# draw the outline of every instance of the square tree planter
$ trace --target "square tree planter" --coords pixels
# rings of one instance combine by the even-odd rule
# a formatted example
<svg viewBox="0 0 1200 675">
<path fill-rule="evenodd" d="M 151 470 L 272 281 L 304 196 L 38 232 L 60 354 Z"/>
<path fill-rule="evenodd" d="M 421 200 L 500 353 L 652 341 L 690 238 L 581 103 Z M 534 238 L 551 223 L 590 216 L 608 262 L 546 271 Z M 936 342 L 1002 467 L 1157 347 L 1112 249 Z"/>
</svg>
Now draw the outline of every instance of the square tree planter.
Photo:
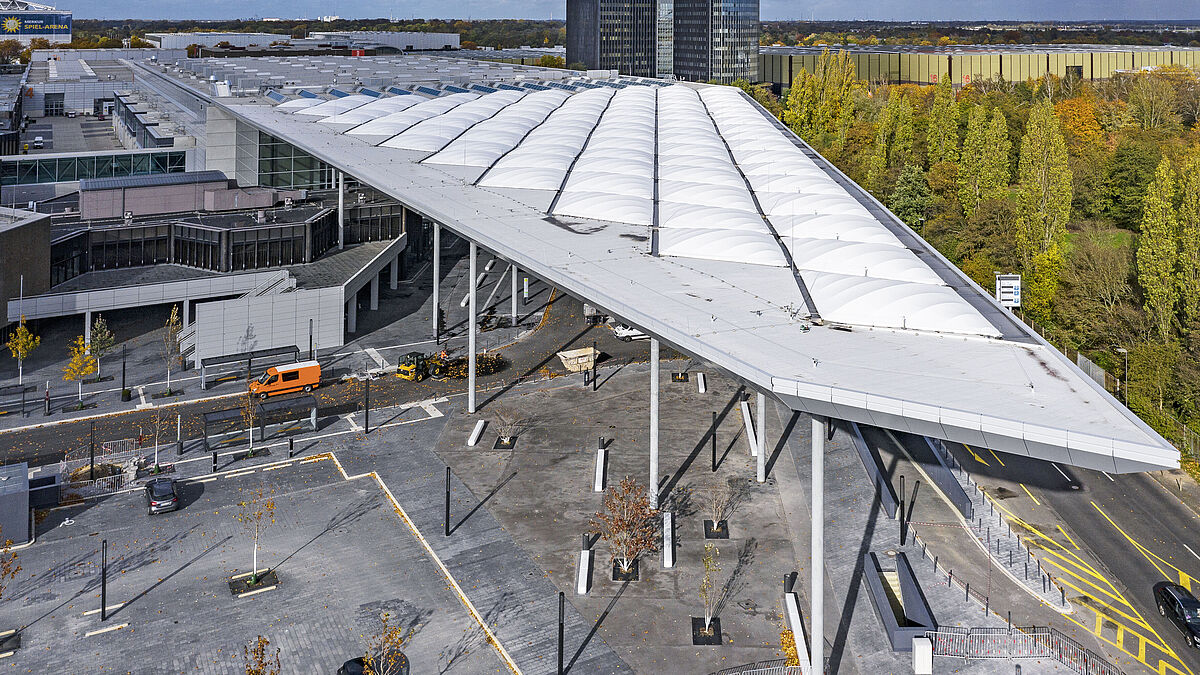
<svg viewBox="0 0 1200 675">
<path fill-rule="evenodd" d="M 503 449 L 505 450 L 514 448 L 518 438 L 514 436 L 506 439 L 503 437 L 498 437 L 494 444 L 493 449 L 499 450 Z"/>
<path fill-rule="evenodd" d="M 705 539 L 729 539 L 729 527 L 727 520 L 721 520 L 714 524 L 709 518 L 703 521 Z"/>
<path fill-rule="evenodd" d="M 705 631 L 704 626 L 705 622 L 703 617 L 691 617 L 692 635 L 692 639 L 693 645 L 698 645 L 719 646 L 723 644 L 720 621 L 720 617 L 713 617 L 709 625 L 708 631 Z"/>
<path fill-rule="evenodd" d="M 264 570 L 258 574 L 257 583 L 251 583 L 251 576 L 247 575 L 232 579 L 227 583 L 231 592 L 235 597 L 255 592 L 277 587 L 279 584 L 279 580 L 274 570 Z"/>
<path fill-rule="evenodd" d="M 639 581 L 639 559 L 633 559 L 629 572 L 625 572 L 621 567 L 619 562 L 614 560 L 612 564 L 612 579 L 614 582 Z"/>
</svg>

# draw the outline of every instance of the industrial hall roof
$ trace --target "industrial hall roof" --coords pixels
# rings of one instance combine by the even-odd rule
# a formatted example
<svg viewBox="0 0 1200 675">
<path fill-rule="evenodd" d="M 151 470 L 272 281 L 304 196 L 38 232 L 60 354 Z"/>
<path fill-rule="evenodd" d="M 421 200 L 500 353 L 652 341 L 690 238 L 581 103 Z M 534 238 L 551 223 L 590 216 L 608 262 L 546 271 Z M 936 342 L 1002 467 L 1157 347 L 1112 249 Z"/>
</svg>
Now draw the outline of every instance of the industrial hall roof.
<svg viewBox="0 0 1200 675">
<path fill-rule="evenodd" d="M 1108 471 L 1148 470 L 1178 465 L 1178 451 L 1026 327 L 880 205 L 736 88 L 636 80 L 557 79 L 540 86 L 523 70 L 519 86 L 465 84 L 389 97 L 341 96 L 313 105 L 235 96 L 211 100 L 245 121 L 347 172 L 538 276 L 777 396 L 794 409 Z M 437 75 L 425 59 L 422 76 Z"/>
</svg>

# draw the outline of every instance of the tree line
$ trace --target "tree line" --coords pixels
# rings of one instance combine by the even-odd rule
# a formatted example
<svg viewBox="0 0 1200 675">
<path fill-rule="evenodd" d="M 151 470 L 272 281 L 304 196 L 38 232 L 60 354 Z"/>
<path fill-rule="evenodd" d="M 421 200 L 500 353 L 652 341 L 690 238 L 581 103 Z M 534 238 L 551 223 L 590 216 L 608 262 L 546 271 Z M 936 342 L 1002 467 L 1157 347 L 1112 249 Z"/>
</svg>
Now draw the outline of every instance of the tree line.
<svg viewBox="0 0 1200 675">
<path fill-rule="evenodd" d="M 761 29 L 760 43 L 764 45 L 906 45 L 941 46 L 961 44 L 1116 44 L 1158 46 L 1166 44 L 1200 46 L 1194 25 L 1162 25 L 1150 23 L 1124 22 L 1060 25 L 1051 23 L 991 22 L 982 25 L 963 22 L 801 21 L 763 21 Z"/>
<path fill-rule="evenodd" d="M 946 76 L 933 86 L 860 81 L 848 55 L 824 51 L 812 73 L 802 70 L 781 97 L 745 81 L 735 82 L 885 205 L 985 289 L 993 288 L 995 272 L 1022 274 L 1022 316 L 1041 327 L 1058 347 L 1085 353 L 1122 382 L 1110 389 L 1128 399 L 1128 406 L 1169 437 L 1178 437 L 1177 420 L 1195 427 L 1200 421 L 1200 73 L 1176 66 L 1095 82 L 1049 77 L 1025 82 L 979 81 L 956 91 Z"/>
</svg>

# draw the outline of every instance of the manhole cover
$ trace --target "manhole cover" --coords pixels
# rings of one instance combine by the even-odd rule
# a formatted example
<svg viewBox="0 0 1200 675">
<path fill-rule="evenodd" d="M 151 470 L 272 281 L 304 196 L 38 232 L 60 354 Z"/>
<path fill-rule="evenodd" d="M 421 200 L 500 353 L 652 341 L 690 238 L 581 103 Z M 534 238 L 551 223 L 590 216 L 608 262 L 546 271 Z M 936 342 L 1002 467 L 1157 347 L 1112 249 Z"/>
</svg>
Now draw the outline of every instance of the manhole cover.
<svg viewBox="0 0 1200 675">
<path fill-rule="evenodd" d="M 894 549 L 889 549 L 885 552 L 887 556 L 892 557 L 896 557 L 899 553 Z"/>
</svg>

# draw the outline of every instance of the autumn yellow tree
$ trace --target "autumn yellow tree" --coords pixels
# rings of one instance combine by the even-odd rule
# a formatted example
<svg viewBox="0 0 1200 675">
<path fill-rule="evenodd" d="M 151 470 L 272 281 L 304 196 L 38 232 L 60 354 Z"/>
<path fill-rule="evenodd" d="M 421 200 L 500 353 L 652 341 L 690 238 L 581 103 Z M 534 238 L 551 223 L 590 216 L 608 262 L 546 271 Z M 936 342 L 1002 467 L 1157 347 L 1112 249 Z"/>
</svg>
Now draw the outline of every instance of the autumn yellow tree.
<svg viewBox="0 0 1200 675">
<path fill-rule="evenodd" d="M 96 372 L 97 368 L 95 356 L 91 353 L 83 336 L 78 336 L 69 346 L 69 360 L 63 370 L 63 380 L 70 382 L 76 382 L 78 386 L 78 399 L 79 407 L 82 408 L 82 382 L 90 375 Z"/>
<path fill-rule="evenodd" d="M 1018 210 L 1016 229 L 1017 254 L 1022 263 L 1023 285 L 1023 306 L 1036 317 L 1044 319 L 1048 315 L 1065 263 L 1066 226 L 1070 216 L 1072 196 L 1072 174 L 1069 167 L 1066 147 L 1053 106 L 1046 98 L 1033 106 L 1021 144 L 1018 173 L 1019 181 L 1017 192 Z"/>
<path fill-rule="evenodd" d="M 18 384 L 23 384 L 23 361 L 40 345 L 41 339 L 30 332 L 26 325 L 25 317 L 22 315 L 16 330 L 10 334 L 6 346 L 10 351 L 13 357 L 18 360 Z"/>
</svg>

